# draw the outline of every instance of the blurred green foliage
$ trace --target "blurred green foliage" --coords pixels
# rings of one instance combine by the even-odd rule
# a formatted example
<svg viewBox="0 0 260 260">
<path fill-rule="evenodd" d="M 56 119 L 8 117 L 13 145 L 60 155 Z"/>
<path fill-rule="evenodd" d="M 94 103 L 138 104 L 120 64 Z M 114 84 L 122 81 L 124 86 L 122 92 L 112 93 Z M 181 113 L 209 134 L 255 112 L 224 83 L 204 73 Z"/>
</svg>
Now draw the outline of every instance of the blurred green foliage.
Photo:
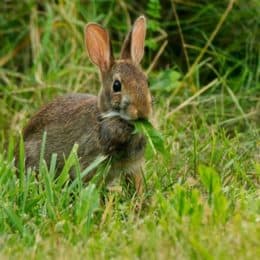
<svg viewBox="0 0 260 260">
<path fill-rule="evenodd" d="M 171 106 L 179 105 L 178 96 L 187 97 L 215 78 L 219 79 L 224 89 L 223 95 L 231 96 L 227 89 L 237 94 L 246 93 L 257 93 L 260 88 L 259 80 L 260 54 L 259 44 L 260 34 L 259 26 L 260 4 L 258 0 L 245 0 L 235 1 L 223 24 L 197 64 L 194 63 L 211 36 L 224 13 L 230 1 L 226 0 L 211 1 L 207 0 L 177 0 L 173 1 L 155 0 L 125 1 L 121 0 L 101 1 L 68 0 L 52 1 L 27 0 L 23 1 L 7 0 L 0 2 L 0 98 L 0 128 L 5 128 L 9 125 L 15 126 L 39 107 L 58 94 L 69 92 L 86 92 L 97 93 L 100 85 L 97 75 L 97 69 L 92 65 L 87 57 L 84 44 L 84 27 L 87 22 L 93 21 L 101 24 L 110 31 L 114 52 L 119 53 L 124 37 L 131 27 L 132 21 L 141 14 L 145 14 L 148 20 L 148 30 L 146 44 L 146 53 L 142 64 L 149 74 L 152 91 L 162 97 L 171 95 Z M 247 104 L 242 95 L 240 102 Z M 220 93 L 213 89 L 210 93 Z M 254 100 L 251 105 L 256 105 Z"/>
<path fill-rule="evenodd" d="M 130 27 L 131 22 L 140 14 L 145 14 L 148 19 L 148 29 L 146 55 L 144 61 L 145 67 L 149 66 L 154 56 L 164 41 L 168 39 L 168 44 L 161 56 L 156 68 L 159 69 L 176 66 L 183 74 L 189 69 L 184 53 L 184 48 L 187 49 L 189 64 L 192 64 L 207 41 L 225 10 L 229 1 L 225 0 L 212 1 L 208 0 L 173 1 L 153 0 L 146 1 L 142 0 L 129 2 L 120 0 L 102 1 L 86 1 L 82 0 L 68 1 L 39 1 L 35 0 L 15 1 L 10 1 L 1 1 L 0 33 L 1 41 L 0 52 L 1 62 L 6 69 L 21 73 L 33 73 L 36 69 L 39 75 L 30 79 L 35 82 L 40 81 L 48 75 L 52 82 L 60 79 L 62 75 L 57 78 L 56 73 L 73 58 L 75 65 L 86 65 L 88 61 L 81 61 L 85 49 L 83 42 L 83 27 L 87 22 L 92 21 L 100 23 L 109 29 L 113 42 L 114 50 L 118 52 L 124 37 Z M 233 77 L 242 73 L 246 73 L 246 80 L 252 82 L 259 81 L 259 46 L 260 32 L 259 28 L 260 4 L 258 0 L 241 0 L 236 1 L 224 24 L 205 54 L 204 59 L 221 74 L 229 72 Z M 214 71 L 205 65 L 201 73 L 204 82 L 215 76 Z M 173 8 L 176 8 L 179 22 L 185 43 L 184 47 L 181 38 Z M 18 75 L 12 75 L 20 80 Z M 237 90 L 243 86 L 236 86 Z"/>
</svg>

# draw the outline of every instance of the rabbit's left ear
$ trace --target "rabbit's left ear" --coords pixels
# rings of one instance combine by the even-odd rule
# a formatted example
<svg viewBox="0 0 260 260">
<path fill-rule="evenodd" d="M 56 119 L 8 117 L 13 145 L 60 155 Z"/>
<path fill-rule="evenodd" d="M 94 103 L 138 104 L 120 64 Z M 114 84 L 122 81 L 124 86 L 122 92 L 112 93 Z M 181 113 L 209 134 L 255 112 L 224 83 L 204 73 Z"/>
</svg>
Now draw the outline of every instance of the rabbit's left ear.
<svg viewBox="0 0 260 260">
<path fill-rule="evenodd" d="M 144 16 L 140 16 L 135 22 L 132 28 L 132 29 L 127 36 L 124 42 L 121 52 L 121 59 L 131 59 L 135 64 L 139 64 L 141 61 L 143 57 L 144 53 L 144 49 L 146 30 L 146 19 Z"/>
<path fill-rule="evenodd" d="M 108 32 L 104 28 L 97 24 L 93 23 L 88 23 L 85 28 L 85 42 L 87 51 L 92 62 L 100 68 L 101 72 L 105 72 L 108 71 L 111 66 L 113 62 L 113 56 L 112 49 Z"/>
</svg>

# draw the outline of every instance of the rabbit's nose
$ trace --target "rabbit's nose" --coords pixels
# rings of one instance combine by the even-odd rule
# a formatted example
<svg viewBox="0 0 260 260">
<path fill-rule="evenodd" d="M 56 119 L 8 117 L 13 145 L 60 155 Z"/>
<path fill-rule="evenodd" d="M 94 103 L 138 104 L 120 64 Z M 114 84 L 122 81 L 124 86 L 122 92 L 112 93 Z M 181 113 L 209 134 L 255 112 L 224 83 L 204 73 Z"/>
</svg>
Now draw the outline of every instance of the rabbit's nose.
<svg viewBox="0 0 260 260">
<path fill-rule="evenodd" d="M 138 110 L 134 107 L 136 106 L 130 105 L 129 104 L 127 108 L 127 112 L 128 116 L 132 119 L 130 120 L 136 120 L 138 117 Z"/>
<path fill-rule="evenodd" d="M 122 113 L 124 113 L 132 120 L 136 120 L 138 117 L 138 111 L 135 105 L 131 102 L 130 97 L 126 95 L 127 96 L 123 96 L 120 106 Z"/>
<path fill-rule="evenodd" d="M 121 108 L 124 110 L 128 109 L 127 108 L 130 104 L 130 98 L 128 96 L 124 96 L 121 103 Z"/>
</svg>

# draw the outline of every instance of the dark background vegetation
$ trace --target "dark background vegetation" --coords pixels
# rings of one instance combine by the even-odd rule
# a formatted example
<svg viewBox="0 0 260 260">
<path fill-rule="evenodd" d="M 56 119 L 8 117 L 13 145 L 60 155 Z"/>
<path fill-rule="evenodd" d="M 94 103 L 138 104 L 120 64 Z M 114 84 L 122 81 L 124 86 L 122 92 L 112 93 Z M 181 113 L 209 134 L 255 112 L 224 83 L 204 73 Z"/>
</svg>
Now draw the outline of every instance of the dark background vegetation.
<svg viewBox="0 0 260 260">
<path fill-rule="evenodd" d="M 166 38 L 168 40 L 168 44 L 160 59 L 157 69 L 168 67 L 177 66 L 183 73 L 187 72 L 188 68 L 184 53 L 176 18 L 173 9 L 175 5 L 184 39 L 190 62 L 194 61 L 200 49 L 204 46 L 226 8 L 229 1 L 211 1 L 207 0 L 187 1 L 178 0 L 174 1 L 161 1 L 157 0 L 143 1 L 97 1 L 71 1 L 71 4 L 66 4 L 67 9 L 71 5 L 71 10 L 62 10 L 63 1 L 7 1 L 1 2 L 1 58 L 17 47 L 16 54 L 11 59 L 1 60 L 7 68 L 11 69 L 16 65 L 18 72 L 25 72 L 33 63 L 32 44 L 28 39 L 33 18 L 37 18 L 36 25 L 41 34 L 46 34 L 44 29 L 48 29 L 55 34 L 61 34 L 65 38 L 72 35 L 69 31 L 67 19 L 74 19 L 74 25 L 83 38 L 83 25 L 90 21 L 96 21 L 109 28 L 116 52 L 120 47 L 123 39 L 132 21 L 141 14 L 145 14 L 148 19 L 147 52 L 144 64 L 149 65 L 153 56 Z M 225 66 L 234 71 L 232 75 L 236 76 L 245 70 L 252 74 L 252 80 L 258 81 L 257 69 L 259 52 L 259 25 L 260 8 L 257 0 L 242 1 L 236 1 L 223 26 L 204 57 L 209 58 L 219 71 Z M 68 43 L 64 41 L 59 43 L 61 50 Z M 46 28 L 46 20 L 50 23 L 51 28 Z M 212 76 L 210 71 L 204 76 L 207 80 L 207 75 Z M 56 35 L 49 35 L 50 39 L 54 39 Z M 83 43 L 81 47 L 84 52 Z"/>
<path fill-rule="evenodd" d="M 100 23 L 110 30 L 114 50 L 118 53 L 124 37 L 130 27 L 132 21 L 141 14 L 145 14 L 148 20 L 148 29 L 145 58 L 143 64 L 146 69 L 150 66 L 161 47 L 161 51 L 152 68 L 151 83 L 157 78 L 161 79 L 161 84 L 157 82 L 158 96 L 168 95 L 169 90 L 176 95 L 182 92 L 187 97 L 215 78 L 222 78 L 232 91 L 236 92 L 238 96 L 244 93 L 259 93 L 259 44 L 260 40 L 259 19 L 260 13 L 259 0 L 245 0 L 235 1 L 226 18 L 196 66 L 189 75 L 189 81 L 184 81 L 183 88 L 178 88 L 176 83 L 168 79 L 172 77 L 183 78 L 187 73 L 216 28 L 228 5 L 229 1 L 190 0 L 162 1 L 156 0 L 142 1 L 68 1 L 11 1 L 5 0 L 0 3 L 1 14 L 0 19 L 0 63 L 1 67 L 0 76 L 0 94 L 2 98 L 8 99 L 7 106 L 3 105 L 0 114 L 0 123 L 3 128 L 9 127 L 11 118 L 8 111 L 16 112 L 24 107 L 24 99 L 32 98 L 36 101 L 29 105 L 34 107 L 60 92 L 67 92 L 72 90 L 96 92 L 98 82 L 96 78 L 85 76 L 88 72 L 94 69 L 89 63 L 83 42 L 83 26 L 91 20 Z M 80 77 L 71 76 L 72 70 L 76 71 L 75 76 L 80 70 Z M 172 75 L 171 70 L 177 71 L 178 75 Z M 87 88 L 79 87 L 79 82 Z"/>
</svg>

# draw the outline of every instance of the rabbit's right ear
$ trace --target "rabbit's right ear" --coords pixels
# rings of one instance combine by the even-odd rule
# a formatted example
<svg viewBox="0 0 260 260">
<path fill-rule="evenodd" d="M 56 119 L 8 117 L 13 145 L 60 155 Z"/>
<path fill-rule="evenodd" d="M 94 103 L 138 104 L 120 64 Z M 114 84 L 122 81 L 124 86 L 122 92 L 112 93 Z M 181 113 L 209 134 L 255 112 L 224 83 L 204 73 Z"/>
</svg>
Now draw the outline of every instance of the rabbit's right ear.
<svg viewBox="0 0 260 260">
<path fill-rule="evenodd" d="M 143 57 L 144 53 L 144 49 L 146 32 L 146 18 L 143 16 L 139 16 L 136 20 L 132 28 L 132 29 L 127 36 L 124 42 L 121 52 L 121 59 L 131 59 L 135 64 L 139 64 L 141 61 Z"/>
<path fill-rule="evenodd" d="M 103 72 L 107 71 L 110 67 L 113 61 L 113 57 L 111 45 L 109 35 L 107 31 L 104 28 L 97 24 L 93 23 L 88 23 L 85 28 L 85 42 L 87 51 L 92 62 L 99 67 L 102 72 Z"/>
</svg>

